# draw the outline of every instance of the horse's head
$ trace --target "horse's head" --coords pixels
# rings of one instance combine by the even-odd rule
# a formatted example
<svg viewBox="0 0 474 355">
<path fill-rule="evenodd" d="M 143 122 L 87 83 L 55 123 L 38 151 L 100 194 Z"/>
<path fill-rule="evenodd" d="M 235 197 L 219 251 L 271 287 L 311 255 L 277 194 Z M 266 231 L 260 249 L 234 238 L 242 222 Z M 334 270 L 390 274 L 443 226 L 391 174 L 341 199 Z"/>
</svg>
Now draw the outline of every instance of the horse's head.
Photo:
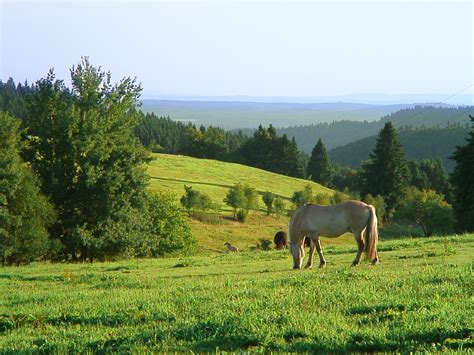
<svg viewBox="0 0 474 355">
<path fill-rule="evenodd" d="M 305 255 L 303 244 L 304 243 L 292 243 L 294 242 L 290 243 L 290 251 L 293 257 L 293 268 L 296 269 L 300 269 L 302 265 L 303 259 Z"/>
</svg>

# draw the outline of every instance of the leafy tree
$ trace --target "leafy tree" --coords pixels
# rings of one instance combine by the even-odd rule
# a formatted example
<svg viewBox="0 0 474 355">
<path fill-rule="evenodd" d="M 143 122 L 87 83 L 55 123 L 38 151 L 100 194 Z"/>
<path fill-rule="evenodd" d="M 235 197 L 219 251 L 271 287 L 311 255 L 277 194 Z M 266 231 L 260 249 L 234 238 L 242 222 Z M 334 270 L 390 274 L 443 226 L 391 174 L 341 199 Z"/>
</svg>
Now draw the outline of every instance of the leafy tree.
<svg viewBox="0 0 474 355">
<path fill-rule="evenodd" d="M 143 256 L 158 256 L 180 254 L 184 253 L 187 255 L 192 254 L 197 245 L 196 241 L 192 235 L 188 224 L 176 205 L 174 196 L 167 194 L 149 195 L 147 199 L 148 200 L 151 230 L 148 231 L 149 237 L 148 242 L 149 248 L 141 248 Z"/>
<path fill-rule="evenodd" d="M 281 214 L 284 212 L 285 206 L 283 200 L 280 196 L 276 196 L 274 203 L 274 210 L 277 217 L 278 218 L 280 218 Z"/>
<path fill-rule="evenodd" d="M 342 192 L 336 190 L 331 197 L 331 204 L 337 204 L 350 200 L 350 196 L 349 196 Z"/>
<path fill-rule="evenodd" d="M 378 195 L 374 197 L 370 194 L 368 194 L 364 197 L 363 201 L 366 203 L 375 207 L 377 217 L 379 221 L 379 225 L 383 220 L 387 219 L 385 218 L 386 210 L 386 205 L 384 200 L 382 196 Z"/>
<path fill-rule="evenodd" d="M 241 221 L 245 220 L 250 210 L 255 210 L 258 206 L 258 196 L 257 192 L 254 188 L 239 183 L 230 188 L 224 200 L 227 205 L 233 208 L 234 215 L 234 219 L 237 219 Z"/>
<path fill-rule="evenodd" d="M 317 204 L 327 206 L 332 204 L 332 199 L 330 195 L 325 193 L 320 193 L 315 196 L 315 198 L 314 202 Z"/>
<path fill-rule="evenodd" d="M 359 170 L 348 167 L 347 166 L 333 165 L 332 186 L 337 189 L 340 190 L 348 189 L 350 191 L 356 191 L 356 192 L 360 191 L 361 185 L 362 185 L 361 180 L 361 171 Z"/>
<path fill-rule="evenodd" d="M 184 185 L 185 193 L 180 200 L 181 204 L 185 207 L 189 215 L 194 210 L 206 211 L 215 207 L 210 197 L 207 195 L 197 191 L 193 190 L 192 186 L 188 186 Z"/>
<path fill-rule="evenodd" d="M 408 172 L 402 147 L 398 141 L 396 131 L 391 122 L 387 122 L 379 134 L 374 152 L 370 156 L 370 160 L 364 163 L 362 169 L 362 175 L 363 181 L 361 194 L 365 195 L 369 193 L 373 195 L 381 195 L 384 199 L 387 206 L 387 216 L 392 213 L 402 200 L 407 186 Z"/>
<path fill-rule="evenodd" d="M 468 139 L 466 139 L 467 143 L 463 146 L 458 146 L 452 156 L 451 159 L 457 163 L 450 177 L 450 181 L 453 187 L 453 193 L 454 199 L 453 206 L 457 222 L 456 226 L 459 231 L 474 231 L 474 176 L 473 172 L 474 162 L 474 126 L 470 131 Z M 474 124 L 474 117 L 469 115 L 472 124 Z"/>
<path fill-rule="evenodd" d="M 421 191 L 413 187 L 397 212 L 397 216 L 408 220 L 415 223 L 421 227 L 425 236 L 430 236 L 436 233 L 446 234 L 451 233 L 455 222 L 451 205 L 444 201 L 444 196 L 441 195 L 432 190 L 423 190 Z"/>
<path fill-rule="evenodd" d="M 149 215 L 147 209 L 147 192 L 148 178 L 145 171 L 148 154 L 132 132 L 141 119 L 137 109 L 141 89 L 134 79 L 125 78 L 116 84 L 112 84 L 110 75 L 91 65 L 86 57 L 71 69 L 72 88 L 68 89 L 62 81 L 56 80 L 53 71 L 34 85 L 32 94 L 28 96 L 29 116 L 25 119 L 30 145 L 27 157 L 43 182 L 43 191 L 51 197 L 58 213 L 58 221 L 52 230 L 55 236 L 61 238 L 69 257 L 75 259 L 79 256 L 82 260 L 109 255 L 128 253 L 135 240 L 140 240 L 145 228 L 149 228 L 149 222 L 143 217 Z"/>
<path fill-rule="evenodd" d="M 314 147 L 307 167 L 307 175 L 311 177 L 311 181 L 312 180 L 325 186 L 329 186 L 331 184 L 332 176 L 331 168 L 329 158 L 325 146 L 320 138 L 317 143 Z"/>
<path fill-rule="evenodd" d="M 408 168 L 410 172 L 410 180 L 409 184 L 421 190 L 426 189 L 431 189 L 439 193 L 444 195 L 447 201 L 451 201 L 451 189 L 446 172 L 443 167 L 441 161 L 438 159 L 425 159 L 418 162 L 412 160 L 408 162 Z"/>
<path fill-rule="evenodd" d="M 267 191 L 263 194 L 262 199 L 267 209 L 267 215 L 269 215 L 273 212 L 275 199 L 275 195 L 272 193 L 268 191 Z"/>
<path fill-rule="evenodd" d="M 244 210 L 248 212 L 251 210 L 256 210 L 258 207 L 258 194 L 255 188 L 253 188 L 247 185 L 244 185 L 245 205 Z"/>
<path fill-rule="evenodd" d="M 295 191 L 293 194 L 291 198 L 291 202 L 292 202 L 295 208 L 297 208 L 305 204 L 314 202 L 313 190 L 311 184 L 307 184 L 304 189 L 305 190 Z"/>
<path fill-rule="evenodd" d="M 4 112 L 0 112 L 0 259 L 2 264 L 23 263 L 29 262 L 40 256 L 44 256 L 50 247 L 50 242 L 47 228 L 54 221 L 54 211 L 52 206 L 45 196 L 41 194 L 39 183 L 32 170 L 20 157 L 20 152 L 22 145 L 20 138 L 20 121 Z"/>
<path fill-rule="evenodd" d="M 229 190 L 226 196 L 223 201 L 229 206 L 233 208 L 234 219 L 236 219 L 237 215 L 237 211 L 245 208 L 246 202 L 246 197 L 244 189 L 244 186 L 241 184 L 237 184 L 232 187 Z"/>
</svg>

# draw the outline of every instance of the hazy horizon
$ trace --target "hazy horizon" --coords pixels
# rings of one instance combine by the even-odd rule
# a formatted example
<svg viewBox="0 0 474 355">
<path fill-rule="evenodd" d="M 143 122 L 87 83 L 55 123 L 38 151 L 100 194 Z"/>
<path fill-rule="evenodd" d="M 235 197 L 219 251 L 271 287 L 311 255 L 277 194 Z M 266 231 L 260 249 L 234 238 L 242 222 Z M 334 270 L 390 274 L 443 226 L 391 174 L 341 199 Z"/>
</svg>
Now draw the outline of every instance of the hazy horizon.
<svg viewBox="0 0 474 355">
<path fill-rule="evenodd" d="M 80 2 L 4 1 L 0 2 L 1 34 L 0 78 L 4 81 L 11 77 L 17 82 L 33 82 L 46 75 L 49 68 L 54 67 L 58 78 L 68 81 L 69 69 L 83 56 L 88 56 L 93 64 L 111 71 L 114 81 L 126 76 L 137 77 L 144 89 L 143 98 L 228 97 L 287 99 L 339 100 L 346 97 L 348 101 L 369 103 L 444 102 L 451 104 L 473 104 L 473 4 L 469 2 L 349 2 L 198 2 L 145 1 L 136 3 L 125 1 Z"/>
</svg>

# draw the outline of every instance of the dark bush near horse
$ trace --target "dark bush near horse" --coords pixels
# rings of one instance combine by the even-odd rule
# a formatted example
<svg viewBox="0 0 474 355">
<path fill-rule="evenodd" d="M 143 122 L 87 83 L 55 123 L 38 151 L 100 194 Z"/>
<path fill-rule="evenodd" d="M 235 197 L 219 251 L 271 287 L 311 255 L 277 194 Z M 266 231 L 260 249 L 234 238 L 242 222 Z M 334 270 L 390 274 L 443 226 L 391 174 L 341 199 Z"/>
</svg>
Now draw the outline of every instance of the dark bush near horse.
<svg viewBox="0 0 474 355">
<path fill-rule="evenodd" d="M 287 233 L 283 231 L 280 231 L 275 234 L 274 239 L 275 246 L 277 250 L 282 250 L 280 249 L 286 248 L 288 239 Z"/>
</svg>

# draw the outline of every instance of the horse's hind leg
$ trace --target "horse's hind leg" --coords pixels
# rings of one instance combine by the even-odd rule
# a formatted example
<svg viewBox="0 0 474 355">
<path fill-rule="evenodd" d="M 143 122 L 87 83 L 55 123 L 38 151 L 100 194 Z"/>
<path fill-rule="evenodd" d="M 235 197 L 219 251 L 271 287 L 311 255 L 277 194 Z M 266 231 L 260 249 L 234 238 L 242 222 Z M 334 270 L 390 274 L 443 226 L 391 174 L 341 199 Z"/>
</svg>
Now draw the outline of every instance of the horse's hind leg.
<svg viewBox="0 0 474 355">
<path fill-rule="evenodd" d="M 364 242 L 362 238 L 363 231 L 354 231 L 354 236 L 358 246 L 358 251 L 356 257 L 353 262 L 352 265 L 353 266 L 358 266 L 360 263 L 360 259 L 364 249 Z"/>
<path fill-rule="evenodd" d="M 320 261 L 320 268 L 324 268 L 326 265 L 326 261 L 324 256 L 322 250 L 319 238 L 319 236 L 318 235 L 316 242 L 315 240 L 316 249 L 318 253 Z"/>
<path fill-rule="evenodd" d="M 313 239 L 313 238 L 310 234 L 309 239 L 310 237 L 310 247 L 308 260 L 306 265 L 305 268 L 312 268 L 313 264 L 313 260 L 315 249 L 315 245 Z"/>
</svg>

